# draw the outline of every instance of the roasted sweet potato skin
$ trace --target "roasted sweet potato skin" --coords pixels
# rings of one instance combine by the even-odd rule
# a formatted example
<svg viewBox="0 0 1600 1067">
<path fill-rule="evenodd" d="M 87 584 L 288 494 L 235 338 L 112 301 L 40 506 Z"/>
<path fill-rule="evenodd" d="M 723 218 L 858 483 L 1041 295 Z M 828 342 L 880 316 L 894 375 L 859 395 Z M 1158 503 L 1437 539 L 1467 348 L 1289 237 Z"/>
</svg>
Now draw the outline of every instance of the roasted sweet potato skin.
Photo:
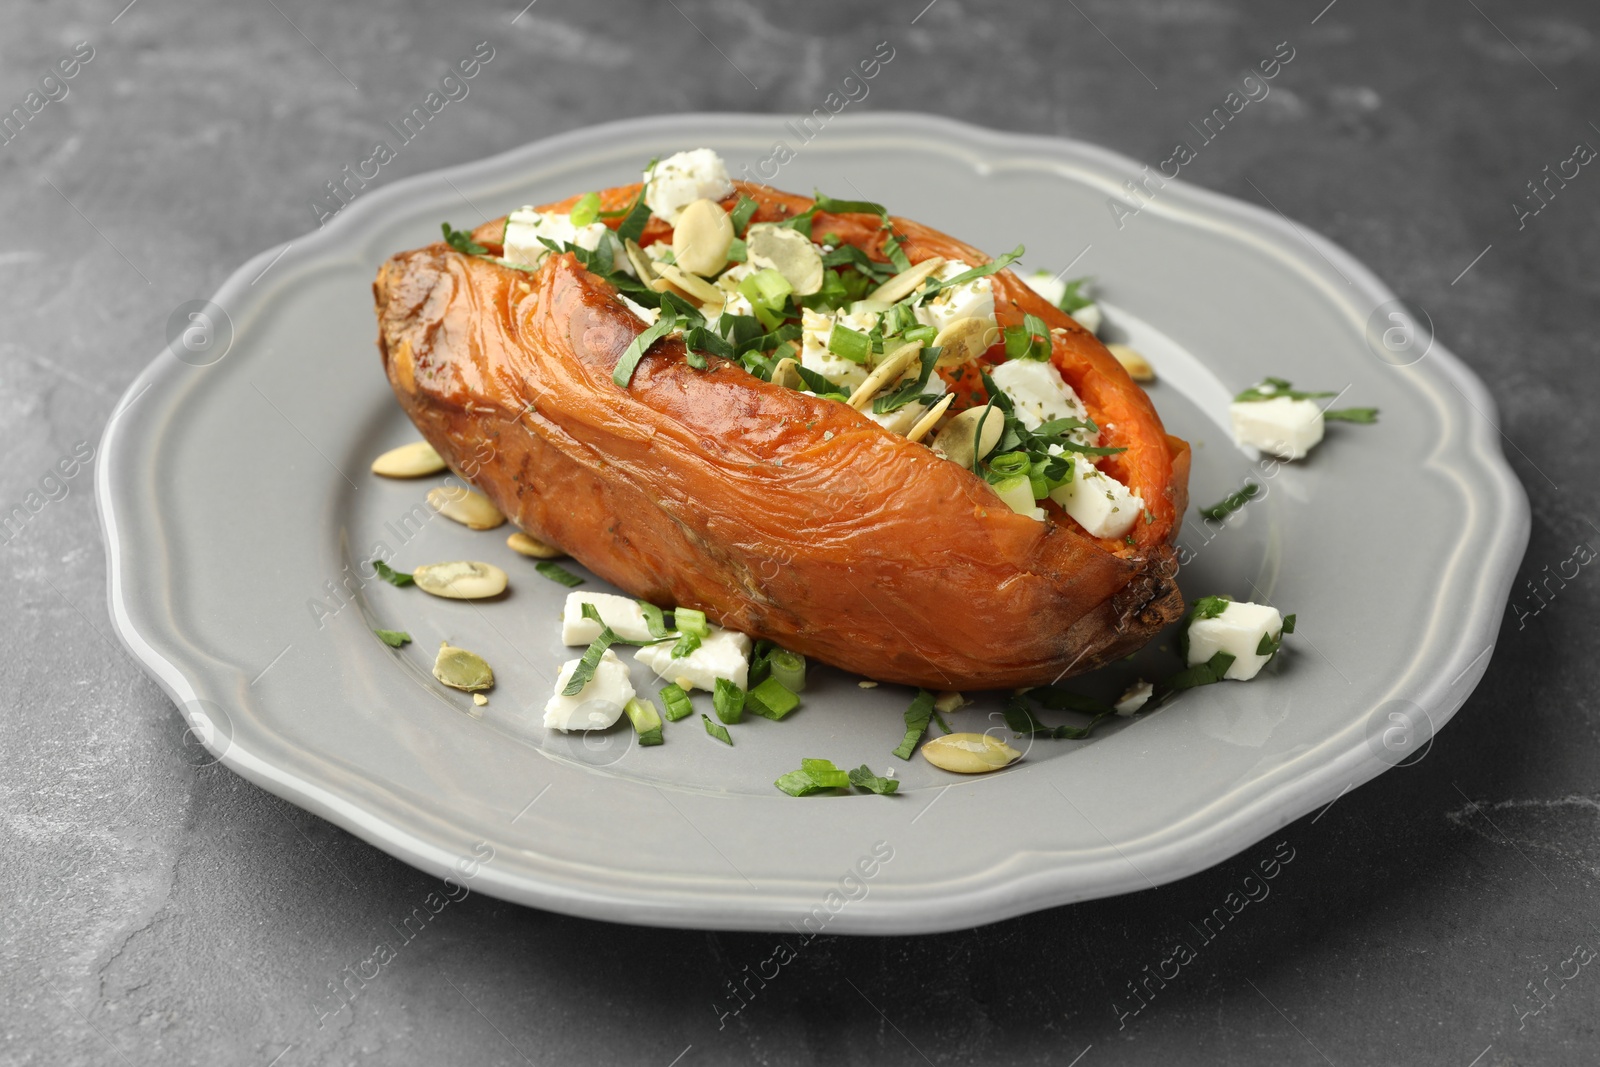
<svg viewBox="0 0 1600 1067">
<path fill-rule="evenodd" d="M 763 382 L 736 365 L 712 358 L 707 370 L 691 369 L 677 337 L 657 342 L 624 391 L 610 380 L 615 363 L 643 326 L 607 285 L 567 255 L 553 255 L 533 274 L 435 245 L 397 255 L 382 266 L 374 286 L 382 361 L 396 398 L 426 439 L 526 532 L 563 548 L 609 583 L 658 604 L 701 607 L 721 623 L 871 678 L 939 689 L 1007 688 L 1048 683 L 1128 654 L 1183 612 L 1171 542 L 1185 504 L 1188 446 L 1166 435 L 1148 399 L 1097 341 L 1006 271 L 995 275 L 997 316 L 1004 325 L 1032 311 L 1056 328 L 1053 359 L 1124 453 L 1106 466 L 1144 496 L 1152 514 L 1136 526 L 1130 543 L 1095 540 L 1065 517 L 1045 524 L 1011 512 L 977 476 L 882 428 L 844 405 Z M 896 219 L 913 261 L 937 254 L 983 263 L 988 257 L 924 226 Z M 814 232 L 836 234 L 878 256 L 882 237 L 876 216 L 818 216 Z M 757 186 L 740 186 L 760 203 L 757 220 L 787 217 L 811 202 Z M 502 226 L 491 222 L 474 236 L 497 251 Z M 606 207 L 626 205 L 638 187 L 603 193 Z M 669 232 L 653 219 L 645 243 Z"/>
</svg>

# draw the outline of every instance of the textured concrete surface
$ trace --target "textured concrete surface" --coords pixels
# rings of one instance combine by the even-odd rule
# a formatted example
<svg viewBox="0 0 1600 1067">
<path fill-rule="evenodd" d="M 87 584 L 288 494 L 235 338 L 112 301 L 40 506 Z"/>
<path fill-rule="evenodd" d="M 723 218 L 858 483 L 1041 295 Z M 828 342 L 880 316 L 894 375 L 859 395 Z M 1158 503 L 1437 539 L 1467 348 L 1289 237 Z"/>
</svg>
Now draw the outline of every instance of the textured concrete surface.
<svg viewBox="0 0 1600 1067">
<path fill-rule="evenodd" d="M 0 34 L 0 112 L 12 109 L 81 41 L 94 53 L 0 152 L 0 503 L 29 517 L 0 547 L 5 606 L 0 621 L 0 1063 L 19 1064 L 1013 1063 L 1584 1064 L 1600 1061 L 1600 965 L 1584 962 L 1600 938 L 1594 885 L 1600 856 L 1595 643 L 1600 577 L 1562 562 L 1597 545 L 1595 422 L 1600 178 L 1586 165 L 1535 213 L 1527 184 L 1600 137 L 1599 11 L 1590 2 L 1141 0 L 979 4 L 972 0 L 763 6 L 740 0 L 537 4 L 310 3 L 305 0 L 10 2 Z M 484 39 L 497 57 L 459 101 L 381 173 L 383 183 L 607 118 L 686 109 L 809 111 L 873 42 L 892 40 L 898 55 L 860 107 L 929 110 L 1003 128 L 1081 136 L 1156 164 L 1251 64 L 1287 40 L 1297 54 L 1265 103 L 1184 171 L 1196 183 L 1277 208 L 1344 245 L 1432 315 L 1441 336 L 1497 389 L 1508 454 L 1533 501 L 1533 538 L 1487 679 L 1420 764 L 1390 773 L 1229 862 L 1178 884 L 950 935 L 886 940 L 817 938 L 746 1003 L 728 990 L 774 954 L 774 937 L 639 930 L 556 916 L 472 896 L 443 910 L 344 1005 L 332 993 L 438 884 L 216 767 L 192 768 L 177 714 L 111 637 L 88 454 L 119 392 L 158 348 L 170 309 L 209 292 L 247 256 L 312 228 L 309 199 Z M 1264 858 L 1291 855 L 1270 888 L 1208 943 L 1192 931 Z M 1162 970 L 1180 938 L 1195 954 L 1135 1015 L 1127 984 Z"/>
</svg>

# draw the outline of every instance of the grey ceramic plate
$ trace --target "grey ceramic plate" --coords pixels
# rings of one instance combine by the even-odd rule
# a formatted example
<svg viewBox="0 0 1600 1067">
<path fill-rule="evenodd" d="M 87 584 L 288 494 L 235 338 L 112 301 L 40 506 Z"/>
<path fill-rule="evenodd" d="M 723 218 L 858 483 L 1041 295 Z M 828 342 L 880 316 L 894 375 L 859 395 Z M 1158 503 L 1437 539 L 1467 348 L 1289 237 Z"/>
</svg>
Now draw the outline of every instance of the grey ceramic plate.
<svg viewBox="0 0 1600 1067">
<path fill-rule="evenodd" d="M 1131 217 L 1107 208 L 1140 166 L 1087 144 L 992 132 L 916 115 L 837 118 L 809 145 L 771 116 L 666 117 L 597 127 L 362 195 L 325 228 L 245 264 L 196 321 L 136 380 L 107 430 L 97 488 L 109 550 L 111 612 L 123 640 L 180 707 L 203 754 L 430 873 L 467 872 L 478 891 L 577 915 L 666 926 L 898 933 L 969 927 L 1040 908 L 1173 880 L 1217 862 L 1414 752 L 1461 704 L 1484 670 L 1528 527 L 1526 498 L 1500 455 L 1490 396 L 1369 272 L 1336 247 L 1271 212 L 1170 182 Z M 628 181 L 650 157 L 705 144 L 755 173 L 780 139 L 799 149 L 772 184 L 876 200 L 994 252 L 1027 242 L 1027 264 L 1097 276 L 1114 330 L 1148 353 L 1163 378 L 1151 391 L 1170 430 L 1195 443 L 1192 499 L 1213 502 L 1254 473 L 1267 492 L 1221 530 L 1185 527 L 1185 591 L 1271 601 L 1301 620 L 1288 649 L 1257 682 L 1214 685 L 1080 742 L 1040 741 L 1009 771 L 971 780 L 893 758 L 910 692 L 821 670 L 795 716 L 736 727 L 731 750 L 706 736 L 696 718 L 668 725 L 665 746 L 639 750 L 624 727 L 597 737 L 548 735 L 537 722 L 564 649 L 554 619 L 564 592 L 503 546 L 506 530 L 477 534 L 442 519 L 418 523 L 425 484 L 385 482 L 365 473 L 371 456 L 416 436 L 394 404 L 375 355 L 370 280 L 388 254 L 437 239 L 441 219 L 463 226 L 518 205 Z M 1269 372 L 1384 410 L 1378 426 L 1336 428 L 1311 460 L 1265 479 L 1224 430 L 1227 395 Z M 490 559 L 513 574 L 513 590 L 498 603 L 455 603 L 348 577 L 381 540 L 402 567 L 445 557 Z M 771 782 L 805 755 L 899 771 L 901 795 L 789 799 Z M 431 652 L 444 637 L 484 653 L 501 681 L 483 714 L 430 679 Z M 958 712 L 956 729 L 997 728 L 997 701 Z M 417 641 L 398 653 L 373 638 L 371 626 L 409 629 Z"/>
</svg>

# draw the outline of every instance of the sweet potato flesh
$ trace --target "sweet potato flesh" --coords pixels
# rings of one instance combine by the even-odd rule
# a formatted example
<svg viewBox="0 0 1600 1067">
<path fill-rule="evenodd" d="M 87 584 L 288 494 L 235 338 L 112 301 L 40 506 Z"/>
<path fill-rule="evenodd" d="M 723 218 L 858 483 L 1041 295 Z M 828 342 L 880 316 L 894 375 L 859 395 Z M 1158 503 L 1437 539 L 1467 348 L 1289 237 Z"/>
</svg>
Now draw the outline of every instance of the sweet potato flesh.
<svg viewBox="0 0 1600 1067">
<path fill-rule="evenodd" d="M 1148 398 L 1099 342 L 1006 270 L 993 276 L 997 319 L 1003 327 L 1032 312 L 1055 328 L 1052 359 L 1103 429 L 1102 444 L 1128 449 L 1100 465 L 1143 497 L 1149 512 L 1122 542 L 1094 539 L 1052 504 L 1048 523 L 1011 512 L 979 477 L 838 403 L 764 382 L 736 364 L 713 358 L 705 371 L 691 368 L 677 336 L 656 342 L 624 390 L 611 381 L 616 362 L 643 326 L 605 282 L 566 254 L 552 255 L 532 274 L 434 244 L 389 259 L 374 282 L 383 365 L 399 403 L 440 454 L 530 535 L 563 548 L 608 583 L 656 604 L 700 607 L 720 623 L 874 679 L 942 689 L 985 689 L 1044 684 L 1128 654 L 1182 613 L 1172 542 L 1185 505 L 1188 445 L 1166 434 Z M 934 254 L 980 264 L 989 257 L 927 227 L 894 219 L 913 263 Z M 883 259 L 876 215 L 823 215 L 813 226 Z M 754 221 L 779 220 L 810 208 L 810 200 L 738 182 L 760 205 Z M 503 219 L 480 226 L 474 238 L 498 254 Z M 602 193 L 607 210 L 631 204 L 637 185 Z M 671 237 L 665 222 L 652 218 L 642 243 Z M 973 385 L 961 380 L 962 401 L 973 401 Z"/>
</svg>

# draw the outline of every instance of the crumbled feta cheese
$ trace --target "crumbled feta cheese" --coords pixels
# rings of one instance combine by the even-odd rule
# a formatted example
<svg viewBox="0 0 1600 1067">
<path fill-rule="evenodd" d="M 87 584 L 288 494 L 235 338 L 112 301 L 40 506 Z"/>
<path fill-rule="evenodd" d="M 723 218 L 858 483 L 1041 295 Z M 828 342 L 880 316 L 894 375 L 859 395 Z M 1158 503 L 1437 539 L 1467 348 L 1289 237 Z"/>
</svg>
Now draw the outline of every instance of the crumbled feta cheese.
<svg viewBox="0 0 1600 1067">
<path fill-rule="evenodd" d="M 1066 283 L 1047 271 L 1038 270 L 1024 276 L 1022 281 L 1053 306 L 1059 306 L 1066 293 Z"/>
<path fill-rule="evenodd" d="M 828 352 L 827 343 L 836 319 L 832 316 L 806 308 L 802 310 L 802 344 L 800 362 L 802 366 L 850 392 L 866 380 L 868 372 L 865 367 Z M 867 320 L 866 330 L 876 323 L 876 316 L 869 313 L 858 316 L 844 315 L 841 320 Z M 845 321 L 848 328 L 861 329 L 850 321 Z"/>
<path fill-rule="evenodd" d="M 646 175 L 649 183 L 645 195 L 645 201 L 651 212 L 674 226 L 686 206 L 698 199 L 723 200 L 734 192 L 724 161 L 717 153 L 709 149 L 702 148 L 677 153 L 657 163 L 652 174 Z"/>
<path fill-rule="evenodd" d="M 1118 716 L 1130 716 L 1143 708 L 1153 694 L 1153 685 L 1148 681 L 1141 679 L 1128 688 L 1119 698 L 1113 706 Z"/>
<path fill-rule="evenodd" d="M 984 276 L 938 292 L 931 300 L 924 300 L 914 311 L 919 322 L 941 329 L 956 319 L 971 317 L 982 319 L 994 319 L 994 307 L 992 277 Z M 940 281 L 946 281 L 973 268 L 958 260 L 949 260 L 934 275 Z"/>
<path fill-rule="evenodd" d="M 739 291 L 739 284 L 747 277 L 756 272 L 757 268 L 746 262 L 732 264 L 712 283 L 723 295 L 722 315 L 733 315 L 748 316 L 753 315 L 753 308 L 747 297 Z"/>
<path fill-rule="evenodd" d="M 1017 416 L 1026 429 L 1033 430 L 1045 422 L 1068 417 L 1087 420 L 1087 412 L 1081 400 L 1052 363 L 1046 360 L 1012 359 L 991 369 L 991 378 L 1012 401 Z M 1093 444 L 1097 436 L 1084 428 L 1070 434 L 1071 438 L 1083 444 Z"/>
<path fill-rule="evenodd" d="M 1286 460 L 1302 459 L 1323 438 L 1325 425 L 1321 408 L 1313 400 L 1276 397 L 1268 400 L 1234 402 L 1229 406 L 1234 436 L 1238 444 L 1251 446 Z"/>
<path fill-rule="evenodd" d="M 624 294 L 619 294 L 621 300 L 640 320 L 647 324 L 654 324 L 659 318 L 661 311 L 657 308 L 648 308 L 641 305 L 631 299 Z"/>
<path fill-rule="evenodd" d="M 725 678 L 742 689 L 747 688 L 749 659 L 753 640 L 747 635 L 712 624 L 708 635 L 698 648 L 686 657 L 672 658 L 673 641 L 639 648 L 635 654 L 636 660 L 663 679 L 671 679 L 685 689 L 698 688 L 709 692 L 714 691 L 716 678 Z"/>
<path fill-rule="evenodd" d="M 1073 453 L 1073 479 L 1050 492 L 1050 497 L 1093 536 L 1104 538 L 1119 538 L 1125 535 L 1144 510 L 1144 500 L 1121 483 L 1098 469 L 1085 455 Z"/>
<path fill-rule="evenodd" d="M 1068 314 L 1077 322 L 1077 323 L 1092 334 L 1098 334 L 1103 324 L 1103 317 L 1101 309 L 1098 303 L 1091 303 Z"/>
<path fill-rule="evenodd" d="M 581 660 L 575 659 L 563 664 L 555 684 L 555 692 L 545 706 L 543 724 L 546 728 L 567 731 L 595 730 L 608 728 L 619 719 L 627 703 L 637 694 L 630 680 L 629 667 L 618 658 L 614 651 L 607 649 L 598 663 L 593 677 L 576 695 L 568 696 L 562 693 Z"/>
<path fill-rule="evenodd" d="M 580 228 L 574 227 L 569 214 L 539 212 L 530 207 L 523 207 L 509 216 L 504 239 L 504 258 L 515 264 L 532 267 L 543 261 L 550 251 L 539 239 L 543 238 L 561 244 L 569 244 L 592 251 L 604 240 L 613 240 L 610 229 L 597 221 Z M 619 258 L 625 260 L 615 248 Z"/>
<path fill-rule="evenodd" d="M 653 639 L 639 602 L 629 597 L 597 592 L 572 592 L 567 595 L 563 613 L 562 640 L 565 645 L 586 646 L 600 636 L 602 623 L 583 617 L 582 608 L 585 603 L 592 605 L 605 625 L 610 627 L 617 636 L 633 641 L 645 641 Z"/>
<path fill-rule="evenodd" d="M 1234 601 L 1215 617 L 1194 620 L 1187 629 L 1188 652 L 1186 659 L 1191 666 L 1208 662 L 1217 652 L 1226 652 L 1236 657 L 1223 677 L 1233 680 L 1248 680 L 1254 677 L 1272 657 L 1256 655 L 1263 638 L 1277 638 L 1283 630 L 1283 620 L 1279 611 L 1271 606 Z"/>
</svg>

